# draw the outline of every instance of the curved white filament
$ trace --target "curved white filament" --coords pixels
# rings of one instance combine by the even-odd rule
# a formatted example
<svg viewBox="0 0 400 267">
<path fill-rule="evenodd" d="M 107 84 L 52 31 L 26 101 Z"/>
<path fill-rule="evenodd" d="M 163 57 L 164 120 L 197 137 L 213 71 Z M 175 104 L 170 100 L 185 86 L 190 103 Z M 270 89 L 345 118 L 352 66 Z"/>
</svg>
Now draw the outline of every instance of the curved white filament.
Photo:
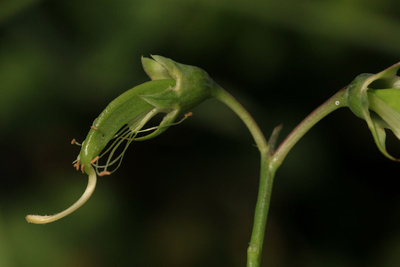
<svg viewBox="0 0 400 267">
<path fill-rule="evenodd" d="M 80 198 L 72 205 L 68 208 L 63 211 L 53 215 L 43 215 L 45 216 L 37 215 L 27 215 L 25 218 L 29 223 L 42 224 L 53 222 L 70 214 L 76 210 L 80 207 L 89 199 L 93 192 L 95 188 L 97 179 L 96 172 L 93 170 L 88 177 L 88 183 L 86 188 L 84 192 Z"/>
</svg>

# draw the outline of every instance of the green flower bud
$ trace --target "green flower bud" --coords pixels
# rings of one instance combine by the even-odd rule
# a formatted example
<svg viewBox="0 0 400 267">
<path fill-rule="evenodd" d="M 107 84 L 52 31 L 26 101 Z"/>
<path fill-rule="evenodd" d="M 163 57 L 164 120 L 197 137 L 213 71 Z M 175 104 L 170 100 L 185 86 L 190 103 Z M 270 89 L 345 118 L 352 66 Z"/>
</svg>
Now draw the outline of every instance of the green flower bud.
<svg viewBox="0 0 400 267">
<path fill-rule="evenodd" d="M 82 149 L 75 167 L 83 166 L 88 174 L 90 170 L 88 166 L 92 165 L 96 167 L 97 173 L 101 175 L 110 174 L 109 165 L 118 165 L 127 147 L 132 141 L 141 141 L 150 139 L 162 133 L 172 125 L 176 124 L 176 119 L 212 95 L 211 93 L 214 83 L 205 71 L 197 67 L 181 64 L 167 58 L 153 55 L 153 59 L 142 57 L 142 64 L 145 71 L 152 80 L 146 83 L 137 86 L 127 91 L 112 101 L 93 123 L 92 128 L 82 145 Z M 160 113 L 165 114 L 159 125 L 148 129 L 143 129 L 147 122 Z M 105 165 L 99 165 L 96 161 L 107 154 L 107 153 L 99 154 L 113 138 L 114 140 L 108 150 L 108 159 Z M 116 157 L 115 152 L 119 146 L 123 146 L 124 141 L 128 142 L 122 153 Z"/>
<path fill-rule="evenodd" d="M 400 62 L 376 74 L 362 74 L 356 77 L 353 81 L 347 88 L 346 94 L 347 104 L 354 114 L 366 121 L 378 148 L 385 156 L 392 160 L 400 161 L 388 153 L 386 149 L 386 134 L 385 129 L 390 129 L 399 140 L 400 138 L 400 77 L 396 74 L 400 68 Z"/>
<path fill-rule="evenodd" d="M 74 163 L 74 167 L 78 170 L 80 169 L 88 175 L 88 185 L 82 196 L 72 206 L 61 212 L 51 216 L 30 215 L 26 216 L 26 221 L 34 223 L 48 223 L 59 219 L 71 213 L 81 206 L 89 199 L 95 188 L 97 176 L 109 175 L 119 167 L 127 147 L 134 141 L 143 141 L 157 136 L 171 126 L 179 123 L 191 115 L 190 110 L 208 98 L 212 97 L 216 85 L 206 72 L 198 67 L 181 64 L 170 59 L 159 56 L 151 56 L 154 59 L 142 58 L 143 68 L 152 80 L 137 86 L 125 92 L 112 101 L 107 106 L 94 121 L 88 134 L 81 146 L 82 147 L 77 159 Z M 165 114 L 158 126 L 144 129 L 147 123 L 158 114 Z M 183 119 L 175 121 L 184 114 Z"/>
</svg>

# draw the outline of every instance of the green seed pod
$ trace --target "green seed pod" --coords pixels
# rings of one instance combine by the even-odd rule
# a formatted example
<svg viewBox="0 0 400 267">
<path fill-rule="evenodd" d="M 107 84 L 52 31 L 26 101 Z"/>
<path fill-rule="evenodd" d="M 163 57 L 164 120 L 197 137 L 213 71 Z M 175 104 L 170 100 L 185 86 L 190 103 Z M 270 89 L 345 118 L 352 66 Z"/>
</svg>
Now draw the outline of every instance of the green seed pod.
<svg viewBox="0 0 400 267">
<path fill-rule="evenodd" d="M 387 152 L 386 147 L 386 134 L 385 129 L 390 129 L 399 140 L 400 138 L 400 77 L 396 74 L 400 68 L 400 62 L 376 74 L 362 74 L 356 77 L 352 83 L 348 87 L 346 93 L 347 104 L 354 114 L 366 121 L 378 148 L 388 159 L 400 161 Z"/>
<path fill-rule="evenodd" d="M 87 173 L 89 179 L 87 188 L 79 200 L 66 210 L 52 216 L 27 215 L 27 222 L 38 223 L 46 223 L 54 221 L 69 214 L 84 204 L 93 192 L 96 184 L 96 173 L 101 176 L 111 174 L 119 167 L 124 154 L 128 146 L 134 141 L 143 141 L 157 136 L 171 126 L 179 123 L 191 115 L 190 110 L 205 100 L 213 96 L 212 92 L 216 85 L 206 72 L 198 67 L 181 64 L 167 58 L 159 56 L 152 56 L 153 59 L 142 58 L 142 64 L 145 71 L 152 80 L 137 86 L 127 91 L 112 101 L 94 121 L 88 134 L 81 146 L 81 150 L 74 164 L 75 168 Z M 148 122 L 159 113 L 165 114 L 158 126 L 143 129 Z M 179 116 L 183 116 L 182 120 L 176 121 Z M 100 163 L 101 159 L 106 159 L 104 163 Z"/>
</svg>

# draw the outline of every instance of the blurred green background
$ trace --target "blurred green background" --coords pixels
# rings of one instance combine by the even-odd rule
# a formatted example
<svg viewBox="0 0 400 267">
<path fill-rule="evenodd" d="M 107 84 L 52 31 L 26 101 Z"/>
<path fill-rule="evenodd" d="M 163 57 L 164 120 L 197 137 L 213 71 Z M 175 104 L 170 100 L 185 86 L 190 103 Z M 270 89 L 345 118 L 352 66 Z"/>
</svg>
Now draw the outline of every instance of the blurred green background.
<svg viewBox="0 0 400 267">
<path fill-rule="evenodd" d="M 156 139 L 131 146 L 120 169 L 112 176 L 100 178 L 95 193 L 85 206 L 63 220 L 44 226 L 25 223 L 24 216 L 29 213 L 48 214 L 57 212 L 74 202 L 84 190 L 88 178 L 72 169 L 72 163 L 80 149 L 69 144 L 71 139 L 83 140 L 93 120 L 112 99 L 133 86 L 148 80 L 141 68 L 140 55 L 159 54 L 184 63 L 203 67 L 219 83 L 239 99 L 255 117 L 267 136 L 277 124 L 284 123 L 282 138 L 303 118 L 316 107 L 362 72 L 377 72 L 400 60 L 400 2 L 396 0 L 333 0 L 329 1 L 265 0 L 144 0 L 87 1 L 2 0 L 0 4 L 0 97 L 2 167 L 0 191 L 0 267 L 41 266 L 162 266 L 168 267 L 199 266 L 245 266 L 246 250 L 250 235 L 258 182 L 258 154 L 246 129 L 231 111 L 215 101 L 209 101 L 193 111 L 194 116 Z M 289 266 L 400 266 L 400 220 L 399 165 L 384 158 L 377 150 L 365 123 L 346 110 L 341 110 L 325 119 L 294 148 L 276 175 L 264 254 L 264 266 L 278 267 Z M 396 154 L 400 147 L 391 135 L 388 149 Z"/>
</svg>

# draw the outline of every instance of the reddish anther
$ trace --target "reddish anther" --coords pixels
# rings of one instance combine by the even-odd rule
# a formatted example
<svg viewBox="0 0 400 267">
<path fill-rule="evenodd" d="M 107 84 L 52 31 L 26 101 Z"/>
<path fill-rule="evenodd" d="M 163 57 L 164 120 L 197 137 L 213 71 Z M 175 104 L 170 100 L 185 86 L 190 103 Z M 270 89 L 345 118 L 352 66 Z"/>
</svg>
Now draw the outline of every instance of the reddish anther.
<svg viewBox="0 0 400 267">
<path fill-rule="evenodd" d="M 99 156 L 96 156 L 91 162 L 91 164 L 93 164 L 97 162 L 99 158 Z"/>
<path fill-rule="evenodd" d="M 99 173 L 99 176 L 104 176 L 112 174 L 108 171 L 103 171 Z"/>
<path fill-rule="evenodd" d="M 76 170 L 78 171 L 80 167 L 80 161 L 79 160 L 72 166 L 75 167 Z"/>
</svg>

